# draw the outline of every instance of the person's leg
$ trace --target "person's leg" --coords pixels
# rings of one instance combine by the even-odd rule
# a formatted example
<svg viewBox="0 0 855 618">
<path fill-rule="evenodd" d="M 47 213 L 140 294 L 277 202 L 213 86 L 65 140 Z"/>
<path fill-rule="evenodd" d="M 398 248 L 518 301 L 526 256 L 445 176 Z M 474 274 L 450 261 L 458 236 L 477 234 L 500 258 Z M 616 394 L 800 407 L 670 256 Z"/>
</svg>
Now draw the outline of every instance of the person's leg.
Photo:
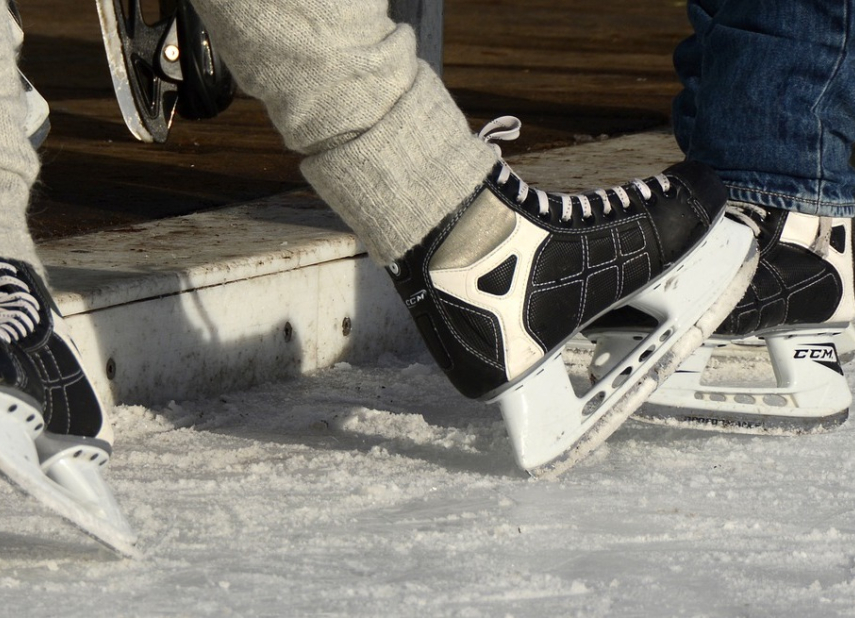
<svg viewBox="0 0 855 618">
<path fill-rule="evenodd" d="M 849 321 L 855 315 L 849 218 L 855 215 L 855 171 L 850 163 L 855 134 L 855 61 L 852 57 L 855 10 L 848 2 L 825 3 L 802 0 L 787 2 L 731 0 L 690 0 L 689 16 L 696 33 L 677 48 L 674 62 L 685 88 L 674 101 L 674 130 L 679 144 L 689 158 L 707 163 L 724 179 L 732 204 L 746 204 L 760 229 L 761 263 L 750 293 L 721 329 L 724 333 L 747 334 L 779 326 Z"/>
<path fill-rule="evenodd" d="M 244 91 L 265 102 L 272 121 L 282 135 L 287 148 L 307 156 L 301 167 L 309 182 L 359 236 L 377 262 L 387 264 L 423 238 L 449 212 L 473 192 L 497 161 L 496 153 L 470 133 L 466 121 L 439 80 L 426 64 L 417 60 L 412 30 L 388 20 L 386 0 L 368 0 L 357 2 L 259 0 L 255 2 L 222 2 L 206 0 L 195 4 L 212 35 L 229 34 L 214 41 Z"/>
<path fill-rule="evenodd" d="M 27 109 L 23 87 L 18 75 L 16 63 L 18 38 L 14 30 L 14 24 L 7 14 L 5 5 L 0 5 L 0 239 L 1 255 L 17 258 L 32 265 L 43 275 L 43 270 L 27 225 L 26 214 L 31 188 L 39 172 L 39 160 L 25 132 Z"/>
<path fill-rule="evenodd" d="M 689 13 L 695 34 L 675 50 L 675 65 L 685 88 L 674 101 L 673 122 L 678 142 L 688 157 L 714 167 L 726 184 L 731 200 L 818 215 L 855 216 L 855 170 L 848 164 L 855 137 L 855 60 L 852 56 L 855 10 L 849 2 L 836 2 L 753 0 L 690 0 Z"/>
<path fill-rule="evenodd" d="M 416 58 L 413 31 L 386 18 L 386 0 L 365 0 L 355 3 L 326 0 L 197 0 L 195 4 L 217 47 L 241 88 L 264 101 L 287 146 L 306 155 L 301 169 L 320 195 L 356 232 L 377 262 L 385 264 L 432 354 L 454 385 L 466 396 L 499 401 L 521 466 L 534 473 L 553 472 L 570 464 L 611 434 L 673 366 L 730 308 L 716 304 L 746 260 L 753 240 L 747 229 L 721 220 L 726 193 L 707 167 L 687 162 L 649 180 L 577 196 L 550 194 L 528 187 L 485 141 L 512 137 L 520 130 L 514 119 L 504 118 L 488 125 L 481 140 L 471 134 L 466 120 L 434 73 Z M 573 393 L 560 355 L 564 342 L 597 316 L 616 305 L 631 303 L 658 315 L 660 326 L 599 386 L 579 398 Z M 710 271 L 705 258 L 721 259 L 720 269 L 701 277 L 697 273 Z M 731 287 L 740 295 L 747 278 Z M 671 285 L 657 285 L 662 276 L 671 279 Z"/>
<path fill-rule="evenodd" d="M 749 219 L 758 231 L 760 262 L 748 292 L 716 332 L 722 337 L 760 336 L 766 340 L 778 382 L 775 388 L 708 387 L 700 382 L 711 347 L 658 393 L 653 401 L 668 406 L 666 415 L 692 419 L 704 427 L 764 431 L 768 429 L 801 431 L 844 421 L 851 394 L 835 355 L 836 341 L 827 335 L 845 329 L 855 315 L 851 218 L 855 213 L 855 172 L 849 163 L 855 132 L 855 60 L 851 57 L 855 8 L 848 2 L 741 0 L 690 0 L 688 7 L 694 34 L 675 50 L 675 65 L 685 89 L 674 100 L 673 117 L 676 139 L 688 157 L 710 164 L 726 183 L 732 207 Z"/>
</svg>

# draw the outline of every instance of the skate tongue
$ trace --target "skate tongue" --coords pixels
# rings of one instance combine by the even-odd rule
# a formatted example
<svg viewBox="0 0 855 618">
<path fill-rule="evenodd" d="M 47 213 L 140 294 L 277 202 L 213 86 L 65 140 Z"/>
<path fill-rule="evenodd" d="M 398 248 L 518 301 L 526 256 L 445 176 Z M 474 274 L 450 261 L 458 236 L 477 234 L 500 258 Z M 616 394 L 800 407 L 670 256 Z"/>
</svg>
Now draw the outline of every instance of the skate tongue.
<svg viewBox="0 0 855 618">
<path fill-rule="evenodd" d="M 136 536 L 123 514 L 109 487 L 101 475 L 101 469 L 108 462 L 111 450 L 109 444 L 98 439 L 52 434 L 44 432 L 35 441 L 40 468 L 44 476 L 51 481 L 57 491 L 71 499 L 81 510 L 76 512 L 89 514 L 78 521 L 66 513 L 60 512 L 86 532 L 122 554 L 132 556 L 137 554 L 133 547 L 136 541 Z"/>
</svg>

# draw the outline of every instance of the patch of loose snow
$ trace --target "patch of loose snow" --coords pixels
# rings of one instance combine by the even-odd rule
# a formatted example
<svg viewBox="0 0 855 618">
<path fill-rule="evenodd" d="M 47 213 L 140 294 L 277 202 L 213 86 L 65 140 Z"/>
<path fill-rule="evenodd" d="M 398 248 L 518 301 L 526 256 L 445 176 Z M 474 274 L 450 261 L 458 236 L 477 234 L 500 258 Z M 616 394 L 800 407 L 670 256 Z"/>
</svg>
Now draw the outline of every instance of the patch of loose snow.
<svg viewBox="0 0 855 618">
<path fill-rule="evenodd" d="M 855 615 L 854 430 L 849 423 L 834 432 L 789 438 L 721 435 L 627 422 L 603 447 L 556 483 L 533 482 L 517 471 L 496 410 L 459 397 L 431 364 L 386 356 L 374 368 L 343 364 L 305 378 L 205 400 L 174 403 L 154 410 L 131 406 L 115 409 L 116 451 L 107 475 L 139 536 L 146 558 L 140 561 L 119 561 L 30 502 L 5 489 L 0 507 L 0 586 L 8 615 L 63 616 L 514 616 L 707 616 L 772 615 L 782 617 Z M 568 359 L 576 381 L 585 381 L 585 362 Z M 766 372 L 741 358 L 740 374 Z"/>
</svg>

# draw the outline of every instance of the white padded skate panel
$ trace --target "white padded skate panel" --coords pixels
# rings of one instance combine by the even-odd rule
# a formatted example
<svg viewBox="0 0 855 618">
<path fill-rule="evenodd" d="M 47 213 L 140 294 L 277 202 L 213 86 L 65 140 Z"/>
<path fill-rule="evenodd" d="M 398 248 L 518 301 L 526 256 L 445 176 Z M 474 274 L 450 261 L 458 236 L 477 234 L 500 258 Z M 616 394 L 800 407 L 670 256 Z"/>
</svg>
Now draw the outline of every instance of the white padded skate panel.
<svg viewBox="0 0 855 618">
<path fill-rule="evenodd" d="M 781 241 L 806 248 L 810 248 L 817 235 L 820 221 L 817 216 L 794 212 L 788 215 L 785 224 L 781 233 Z"/>
<path fill-rule="evenodd" d="M 528 332 L 522 320 L 525 295 L 513 293 L 518 287 L 527 285 L 533 265 L 533 248 L 539 247 L 549 234 L 516 214 L 514 227 L 503 241 L 489 253 L 467 267 L 439 269 L 430 268 L 430 276 L 435 287 L 471 305 L 487 311 L 498 319 L 508 379 L 512 381 L 544 355 L 544 351 Z M 510 257 L 516 257 L 517 263 L 512 285 L 506 294 L 499 296 L 479 290 L 478 280 L 497 268 Z M 488 202 L 496 209 L 506 209 L 496 197 L 486 192 L 481 194 L 473 208 L 478 208 L 478 202 Z M 448 237 L 453 240 L 457 229 Z"/>
</svg>

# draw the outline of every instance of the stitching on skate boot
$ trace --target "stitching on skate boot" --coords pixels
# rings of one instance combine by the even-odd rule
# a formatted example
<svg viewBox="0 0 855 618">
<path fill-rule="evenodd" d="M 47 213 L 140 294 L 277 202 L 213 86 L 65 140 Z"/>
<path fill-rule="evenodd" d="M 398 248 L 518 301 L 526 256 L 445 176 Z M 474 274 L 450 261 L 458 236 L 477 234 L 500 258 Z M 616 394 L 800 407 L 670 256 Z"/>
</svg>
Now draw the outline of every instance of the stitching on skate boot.
<svg viewBox="0 0 855 618">
<path fill-rule="evenodd" d="M 14 260 L 0 260 L 0 473 L 23 492 L 34 497 L 86 533 L 122 555 L 132 556 L 138 553 L 134 548 L 136 538 L 99 471 L 109 459 L 111 448 L 108 441 L 94 438 L 97 434 L 109 439 L 112 435 L 108 423 L 104 422 L 103 409 L 84 372 L 72 343 L 63 329 L 64 324 L 39 276 L 25 263 Z"/>
<path fill-rule="evenodd" d="M 62 323 L 53 300 L 41 281 L 26 264 L 12 260 L 4 260 L 15 271 L 12 278 L 21 282 L 36 301 L 37 320 L 25 335 L 8 344 L 8 349 L 19 371 L 19 386 L 39 401 L 49 432 L 94 437 L 104 429 L 102 407 L 92 386 L 85 374 L 70 341 L 60 330 Z"/>
<path fill-rule="evenodd" d="M 748 433 L 804 433 L 834 428 L 846 420 L 852 396 L 837 356 L 837 341 L 850 353 L 852 347 L 846 334 L 853 315 L 853 268 L 851 220 L 824 218 L 736 203 L 734 215 L 744 219 L 757 231 L 761 250 L 760 264 L 747 292 L 710 341 L 682 366 L 678 374 L 663 385 L 637 414 L 638 418 L 652 422 L 671 423 L 702 429 Z M 707 378 L 712 354 L 725 355 L 747 334 L 767 349 L 775 381 L 775 386 L 709 382 Z M 616 313 L 597 325 L 598 332 L 587 333 L 598 342 L 595 353 L 607 358 L 609 349 L 622 350 L 621 337 L 631 337 L 634 330 L 650 328 L 633 315 Z M 594 377 L 606 369 L 592 364 L 591 370 Z"/>
<path fill-rule="evenodd" d="M 543 388 L 553 388 L 550 382 L 566 372 L 556 370 L 562 346 L 586 324 L 615 307 L 656 297 L 675 281 L 684 265 L 704 258 L 689 255 L 708 243 L 713 222 L 722 223 L 726 192 L 712 172 L 699 164 L 683 162 L 650 179 L 574 195 L 549 193 L 528 186 L 500 159 L 486 180 L 458 209 L 446 217 L 425 239 L 389 268 L 397 289 L 440 366 L 459 391 L 468 397 L 499 401 L 525 407 L 527 398 L 539 397 L 527 387 L 528 381 L 545 381 Z M 670 339 L 675 331 L 668 326 L 660 341 L 646 342 L 652 356 L 633 367 L 638 372 L 658 361 L 679 338 Z M 518 134 L 519 121 L 506 117 L 489 124 L 481 134 L 486 140 Z M 732 269 L 742 267 L 752 241 L 750 232 L 737 230 L 732 241 L 738 254 L 729 258 Z M 501 268 L 514 270 L 498 295 L 482 285 L 484 279 Z M 632 381 L 624 388 L 608 388 L 608 400 L 590 418 L 602 416 L 634 385 Z M 566 398 L 572 408 L 579 399 L 571 390 L 556 385 L 556 398 Z M 723 292 L 723 285 L 703 292 L 710 294 L 695 319 Z M 525 469 L 546 463 L 516 451 Z M 719 235 L 704 251 L 719 252 L 727 241 Z M 658 299 L 652 306 L 668 315 Z M 691 325 L 679 324 L 681 336 Z M 659 234 L 659 227 L 669 230 L 667 235 Z M 483 228 L 498 221 L 494 230 Z M 538 415 L 537 409 L 524 414 Z"/>
<path fill-rule="evenodd" d="M 768 332 L 835 324 L 842 329 L 853 319 L 852 300 L 845 297 L 846 291 L 852 296 L 852 258 L 846 256 L 846 243 L 830 245 L 830 235 L 835 225 L 831 225 L 821 254 L 817 252 L 817 241 L 821 235 L 821 218 L 774 209 L 767 209 L 758 214 L 755 206 L 751 214 L 760 231 L 758 241 L 761 251 L 760 263 L 751 286 L 734 311 L 717 330 L 717 334 L 732 336 L 759 335 Z M 852 224 L 847 220 L 838 220 L 836 227 L 842 227 L 844 238 L 850 236 L 846 231 Z M 797 229 L 801 223 L 804 231 Z"/>
</svg>

